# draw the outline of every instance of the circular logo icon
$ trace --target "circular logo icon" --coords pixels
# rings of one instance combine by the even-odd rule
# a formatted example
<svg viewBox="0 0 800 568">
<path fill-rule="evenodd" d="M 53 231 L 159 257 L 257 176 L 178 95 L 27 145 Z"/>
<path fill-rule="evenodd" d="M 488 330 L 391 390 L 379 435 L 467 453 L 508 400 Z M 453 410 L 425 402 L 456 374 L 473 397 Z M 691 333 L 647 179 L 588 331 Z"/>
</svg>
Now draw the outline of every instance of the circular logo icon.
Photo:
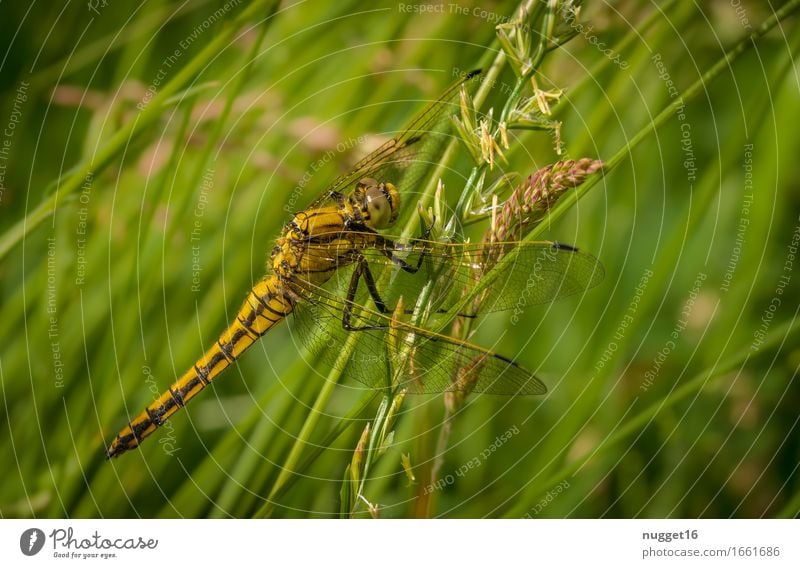
<svg viewBox="0 0 800 568">
<path fill-rule="evenodd" d="M 33 556 L 40 552 L 45 543 L 45 534 L 41 529 L 35 528 L 30 528 L 23 532 L 20 538 L 20 548 L 23 554 L 27 556 Z"/>
</svg>

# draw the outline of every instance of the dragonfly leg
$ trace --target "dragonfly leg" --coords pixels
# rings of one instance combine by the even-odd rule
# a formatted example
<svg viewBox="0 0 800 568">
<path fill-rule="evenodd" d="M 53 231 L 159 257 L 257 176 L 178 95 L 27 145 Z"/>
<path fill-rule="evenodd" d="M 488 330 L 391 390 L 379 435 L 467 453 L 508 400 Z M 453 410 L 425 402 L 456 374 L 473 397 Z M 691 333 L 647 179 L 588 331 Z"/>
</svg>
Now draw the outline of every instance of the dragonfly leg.
<svg viewBox="0 0 800 568">
<path fill-rule="evenodd" d="M 382 325 L 378 325 L 356 326 L 352 325 L 352 310 L 358 289 L 359 281 L 363 278 L 372 299 L 376 307 L 379 312 L 386 315 L 390 314 L 394 311 L 387 307 L 378 290 L 367 260 L 362 255 L 356 262 L 349 286 L 343 310 L 342 324 L 344 329 L 348 331 L 386 330 L 390 326 Z M 414 309 L 405 309 L 404 313 L 410 315 L 414 313 Z M 460 316 L 471 318 L 475 317 L 474 315 L 464 314 L 459 314 Z M 446 310 L 438 310 L 437 313 L 444 313 Z"/>
<path fill-rule="evenodd" d="M 383 314 L 388 314 L 390 311 L 381 297 L 377 289 L 374 278 L 370 270 L 367 261 L 362 255 L 357 262 L 350 281 L 343 311 L 342 323 L 344 330 L 351 331 L 384 330 L 389 326 L 374 325 L 362 326 L 354 326 L 351 324 L 352 310 L 358 287 L 359 280 L 363 277 L 369 292 L 377 309 Z"/>
<path fill-rule="evenodd" d="M 351 289 L 348 294 L 348 299 L 354 299 L 357 291 L 358 281 L 362 276 L 369 292 L 377 309 L 383 314 L 389 314 L 391 311 L 381 297 L 376 285 L 374 277 L 365 258 L 362 256 L 357 264 L 356 269 L 351 280 Z M 352 292 L 352 298 L 349 296 Z"/>
<path fill-rule="evenodd" d="M 400 268 L 407 273 L 414 274 L 418 272 L 423 262 L 425 257 L 430 252 L 423 247 L 415 266 L 409 263 L 394 254 L 395 248 L 395 243 L 388 239 L 382 238 L 380 242 L 380 246 L 377 247 L 379 251 Z M 458 316 L 461 317 L 473 319 L 477 317 L 476 314 L 466 313 L 459 313 Z M 446 313 L 447 309 L 439 309 L 435 313 Z M 430 232 L 430 228 L 426 230 L 425 237 L 426 239 Z M 412 314 L 414 310 L 406 310 L 405 313 Z M 373 298 L 377 297 L 377 290 L 373 296 Z"/>
<path fill-rule="evenodd" d="M 377 242 L 375 248 L 401 269 L 407 273 L 414 274 L 419 270 L 427 253 L 427 250 L 423 249 L 423 251 L 419 256 L 415 265 L 409 263 L 395 254 L 396 246 L 392 240 L 380 237 Z"/>
</svg>

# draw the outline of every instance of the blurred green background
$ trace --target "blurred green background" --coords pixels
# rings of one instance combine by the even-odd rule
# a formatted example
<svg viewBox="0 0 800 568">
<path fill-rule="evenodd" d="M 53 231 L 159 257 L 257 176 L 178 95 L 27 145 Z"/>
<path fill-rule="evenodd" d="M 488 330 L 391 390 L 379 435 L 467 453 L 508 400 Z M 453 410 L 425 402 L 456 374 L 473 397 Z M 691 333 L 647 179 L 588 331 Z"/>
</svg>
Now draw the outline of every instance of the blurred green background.
<svg viewBox="0 0 800 568">
<path fill-rule="evenodd" d="M 103 450 L 124 423 L 183 373 L 223 329 L 257 278 L 281 226 L 317 192 L 452 83 L 454 71 L 482 66 L 498 52 L 494 26 L 517 8 L 515 2 L 446 3 L 423 15 L 406 3 L 311 2 L 270 12 L 270 4 L 154 1 L 134 7 L 100 1 L 59 5 L 3 3 L 0 121 L 0 245 L 0 346 L 0 459 L 8 468 L 0 487 L 2 517 L 335 517 L 344 470 L 375 405 L 345 382 L 320 411 L 311 409 L 328 372 L 301 350 L 286 325 L 273 331 L 139 450 L 108 463 Z M 472 397 L 455 419 L 436 488 L 428 487 L 444 410 L 441 396 L 407 398 L 392 445 L 370 472 L 364 493 L 384 517 L 795 517 L 800 509 L 797 316 L 800 221 L 797 49 L 800 39 L 795 15 L 757 41 L 651 135 L 633 144 L 628 155 L 545 233 L 547 238 L 577 245 L 598 257 L 607 269 L 604 284 L 578 297 L 530 310 L 497 347 L 541 375 L 551 391 L 543 398 Z M 586 2 L 579 36 L 548 55 L 538 76 L 541 88 L 566 90 L 556 112 L 567 157 L 609 159 L 746 35 L 755 30 L 783 2 L 703 2 Z M 558 158 L 548 133 L 524 133 L 504 168 L 526 175 Z M 508 313 L 482 319 L 475 341 L 487 345 L 509 325 Z M 294 192 L 312 164 L 332 150 L 336 155 L 310 177 L 309 190 Z M 467 162 L 461 158 L 445 181 L 454 201 Z M 294 444 L 312 412 L 319 420 L 301 443 Z M 407 453 L 417 481 L 411 482 L 400 463 Z"/>
</svg>

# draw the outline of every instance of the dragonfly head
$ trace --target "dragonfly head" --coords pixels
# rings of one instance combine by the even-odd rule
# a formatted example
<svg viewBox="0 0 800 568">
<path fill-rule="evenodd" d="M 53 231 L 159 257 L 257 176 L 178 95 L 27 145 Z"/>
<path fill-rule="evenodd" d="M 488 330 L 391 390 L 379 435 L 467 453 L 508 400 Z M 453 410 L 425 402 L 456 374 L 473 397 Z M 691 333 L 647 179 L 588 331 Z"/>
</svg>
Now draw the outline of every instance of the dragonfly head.
<svg viewBox="0 0 800 568">
<path fill-rule="evenodd" d="M 397 219 L 399 214 L 400 198 L 396 188 L 393 184 L 381 182 L 371 178 L 364 178 L 357 183 L 354 196 L 364 215 L 368 226 L 373 229 L 383 229 L 392 225 Z"/>
</svg>

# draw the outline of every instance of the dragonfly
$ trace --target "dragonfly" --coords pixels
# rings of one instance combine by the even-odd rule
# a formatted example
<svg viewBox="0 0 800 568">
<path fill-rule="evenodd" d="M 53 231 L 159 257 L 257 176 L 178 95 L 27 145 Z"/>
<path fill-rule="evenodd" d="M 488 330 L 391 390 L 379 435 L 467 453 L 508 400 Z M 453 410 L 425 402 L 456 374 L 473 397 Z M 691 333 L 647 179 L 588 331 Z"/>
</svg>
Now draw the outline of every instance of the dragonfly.
<svg viewBox="0 0 800 568">
<path fill-rule="evenodd" d="M 427 306 L 436 306 L 433 316 L 456 306 L 467 291 L 475 288 L 491 267 L 488 258 L 513 253 L 513 263 L 482 292 L 479 311 L 463 306 L 456 315 L 473 318 L 482 313 L 542 304 L 587 290 L 601 282 L 604 268 L 596 258 L 571 246 L 553 242 L 494 242 L 489 256 L 483 243 L 449 242 L 428 238 L 403 239 L 383 233 L 396 223 L 401 213 L 401 195 L 410 195 L 428 170 L 439 160 L 449 140 L 450 116 L 458 110 L 457 96 L 463 86 L 481 74 L 477 70 L 454 84 L 437 100 L 421 111 L 402 132 L 391 138 L 330 184 L 310 206 L 295 214 L 284 227 L 268 258 L 266 275 L 251 288 L 236 316 L 211 347 L 180 377 L 118 433 L 106 451 L 108 459 L 135 448 L 216 379 L 262 336 L 289 317 L 297 336 L 326 361 L 371 390 L 385 386 L 387 371 L 401 369 L 403 378 L 396 386 L 412 393 L 438 393 L 457 390 L 500 395 L 542 395 L 548 390 L 541 380 L 510 358 L 469 342 L 415 324 L 418 307 L 403 309 L 401 318 L 396 312 L 397 305 L 413 306 L 422 296 Z"/>
</svg>

